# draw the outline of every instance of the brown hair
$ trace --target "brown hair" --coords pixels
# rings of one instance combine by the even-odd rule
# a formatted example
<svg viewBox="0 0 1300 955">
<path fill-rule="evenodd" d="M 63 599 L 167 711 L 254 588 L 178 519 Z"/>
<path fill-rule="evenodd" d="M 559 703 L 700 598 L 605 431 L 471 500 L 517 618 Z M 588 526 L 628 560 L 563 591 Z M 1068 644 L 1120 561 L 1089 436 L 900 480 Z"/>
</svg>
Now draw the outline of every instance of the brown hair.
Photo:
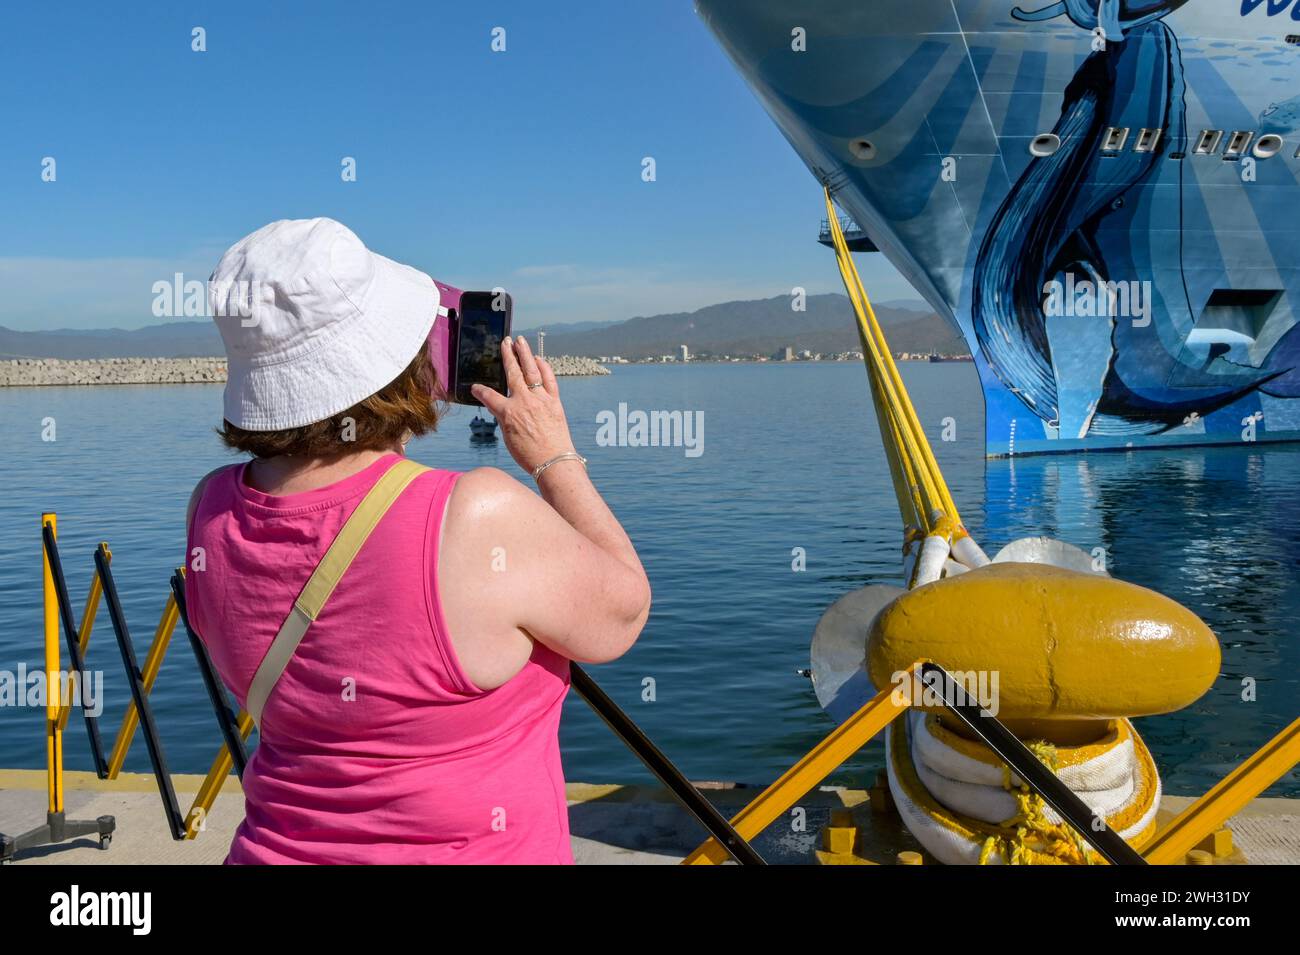
<svg viewBox="0 0 1300 955">
<path fill-rule="evenodd" d="M 434 430 L 443 410 L 438 404 L 446 398 L 426 349 L 422 347 L 400 375 L 379 391 L 328 419 L 295 428 L 273 431 L 248 431 L 225 421 L 217 433 L 228 447 L 263 458 L 285 455 L 324 457 L 364 450 L 383 450 Z"/>
</svg>

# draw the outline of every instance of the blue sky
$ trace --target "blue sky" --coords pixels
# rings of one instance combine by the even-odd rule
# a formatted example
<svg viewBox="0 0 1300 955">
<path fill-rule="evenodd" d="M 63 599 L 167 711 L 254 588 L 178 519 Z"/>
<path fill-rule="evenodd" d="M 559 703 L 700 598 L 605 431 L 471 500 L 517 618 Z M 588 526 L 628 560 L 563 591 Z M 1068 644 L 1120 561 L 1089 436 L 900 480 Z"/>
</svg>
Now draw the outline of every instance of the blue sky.
<svg viewBox="0 0 1300 955">
<path fill-rule="evenodd" d="M 516 325 L 613 319 L 691 309 L 731 299 L 841 289 L 831 253 L 814 241 L 822 209 L 818 187 L 685 0 L 622 3 L 174 2 L 17 4 L 0 7 L 0 89 L 5 90 L 0 153 L 0 325 L 22 329 L 151 325 L 154 281 L 206 278 L 224 248 L 274 218 L 331 216 L 350 226 L 371 248 L 465 288 L 507 287 L 516 299 Z M 916 297 L 878 255 L 859 258 L 874 298 Z M 206 29 L 207 53 L 191 51 L 191 29 Z M 357 182 L 342 182 L 341 161 L 356 158 Z M 648 155 L 656 162 L 657 181 L 643 182 L 641 162 Z M 41 181 L 43 158 L 55 158 L 57 181 Z M 506 51 L 491 51 L 493 27 L 505 28 Z"/>
</svg>

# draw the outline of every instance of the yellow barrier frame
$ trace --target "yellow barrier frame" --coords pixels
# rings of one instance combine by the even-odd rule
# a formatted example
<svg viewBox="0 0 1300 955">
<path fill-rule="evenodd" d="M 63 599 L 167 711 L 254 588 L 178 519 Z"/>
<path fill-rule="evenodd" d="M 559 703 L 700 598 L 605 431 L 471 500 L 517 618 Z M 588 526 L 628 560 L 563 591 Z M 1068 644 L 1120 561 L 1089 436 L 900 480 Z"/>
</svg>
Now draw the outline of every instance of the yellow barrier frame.
<svg viewBox="0 0 1300 955">
<path fill-rule="evenodd" d="M 186 816 L 185 823 L 186 839 L 194 839 L 204 827 L 204 821 L 233 767 L 233 761 L 228 748 L 223 742 Z M 179 609 L 174 594 L 169 594 L 141 669 L 142 682 L 146 693 L 151 692 L 164 661 L 179 620 Z M 133 699 L 128 704 L 108 762 L 108 779 L 116 779 L 120 773 L 139 724 L 139 715 Z M 88 644 L 94 620 L 102 594 L 102 582 L 97 571 L 93 578 L 79 635 L 83 652 Z M 247 740 L 254 726 L 252 718 L 241 709 L 238 715 L 238 725 L 243 739 Z M 106 558 L 111 560 L 111 552 L 106 543 L 100 543 Z M 177 571 L 184 577 L 185 568 L 180 567 Z M 66 711 L 61 719 L 66 723 Z"/>
<path fill-rule="evenodd" d="M 0 834 L 0 862 L 9 863 L 18 853 L 42 846 L 50 846 L 83 836 L 98 836 L 101 850 L 109 847 L 117 821 L 110 815 L 102 815 L 93 820 L 66 819 L 64 811 L 63 733 L 85 671 L 64 674 L 61 660 L 61 624 L 66 623 L 63 611 L 67 609 L 66 581 L 63 577 L 61 562 L 57 557 L 57 514 L 44 511 L 41 515 L 42 648 L 45 683 L 45 728 L 47 759 L 47 813 L 43 824 L 14 836 Z M 97 768 L 102 759 L 98 746 L 98 734 L 94 718 L 87 714 L 87 724 Z M 89 630 L 77 634 L 77 643 L 68 643 L 75 664 L 77 660 L 77 650 L 84 647 L 89 634 Z M 55 576 L 55 562 L 61 566 L 59 580 Z M 72 640 L 71 626 L 65 635 Z"/>
<path fill-rule="evenodd" d="M 233 767 L 233 760 L 227 745 L 223 742 L 192 804 L 185 821 L 186 839 L 194 839 L 203 828 L 207 815 L 229 776 Z M 251 716 L 241 708 L 237 716 L 238 728 L 242 739 L 246 741 L 250 736 L 255 724 Z"/>
<path fill-rule="evenodd" d="M 737 833 L 747 841 L 753 840 L 808 792 L 911 706 L 910 694 L 890 686 L 871 699 L 730 820 Z M 710 837 L 683 860 L 682 865 L 719 864 L 728 860 L 730 855 L 715 838 Z M 914 673 L 923 661 L 918 661 L 907 669 L 903 686 L 914 686 Z"/>
<path fill-rule="evenodd" d="M 160 670 L 179 618 L 179 613 L 174 596 L 170 592 L 141 669 L 143 686 L 146 693 L 150 693 Z M 139 715 L 134 700 L 130 700 L 108 761 L 108 779 L 117 779 L 139 723 Z M 97 573 L 94 584 L 101 583 Z M 100 545 L 107 553 L 107 545 Z"/>
<path fill-rule="evenodd" d="M 63 763 L 63 729 L 66 723 L 62 690 L 58 603 L 49 555 L 42 546 L 43 633 L 46 680 L 46 719 L 48 811 L 52 814 L 62 812 L 64 808 Z M 57 535 L 57 517 L 53 512 L 42 513 L 42 527 L 47 526 Z M 69 699 L 66 709 L 71 710 L 73 701 Z"/>
<path fill-rule="evenodd" d="M 1181 862 L 1192 849 L 1300 761 L 1300 718 L 1298 718 L 1172 820 L 1155 838 L 1142 855 L 1151 864 L 1175 864 Z"/>
<path fill-rule="evenodd" d="M 78 641 L 84 661 L 103 591 L 99 574 L 96 569 L 92 577 L 78 632 Z M 62 706 L 59 719 L 59 730 L 65 731 L 72 709 L 71 700 L 67 704 Z M 111 562 L 111 553 L 106 542 L 101 542 L 99 546 L 104 552 L 107 559 Z M 53 514 L 47 516 L 53 519 Z"/>
</svg>

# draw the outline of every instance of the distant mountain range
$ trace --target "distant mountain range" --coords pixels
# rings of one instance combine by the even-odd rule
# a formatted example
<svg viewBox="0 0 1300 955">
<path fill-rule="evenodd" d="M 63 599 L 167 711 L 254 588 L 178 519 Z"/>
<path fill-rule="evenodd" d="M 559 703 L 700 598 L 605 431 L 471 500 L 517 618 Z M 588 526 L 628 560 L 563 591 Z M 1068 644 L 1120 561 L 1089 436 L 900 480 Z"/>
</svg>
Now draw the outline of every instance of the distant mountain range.
<svg viewBox="0 0 1300 955">
<path fill-rule="evenodd" d="M 787 347 L 826 354 L 860 349 L 854 317 L 848 300 L 842 294 L 809 295 L 804 311 L 793 311 L 789 296 L 718 304 L 690 312 L 638 317 L 618 321 L 563 324 L 520 330 L 534 340 L 537 330 L 545 330 L 547 353 L 634 359 L 677 354 L 684 343 L 693 355 L 770 355 Z M 40 358 L 187 357 L 219 356 L 224 353 L 219 334 L 210 320 L 158 324 L 138 329 L 56 330 L 44 332 L 17 331 L 0 326 L 0 358 Z M 923 303 L 914 301 L 893 301 L 874 306 L 894 352 L 935 352 L 964 355 L 969 351 L 957 332 Z"/>
<path fill-rule="evenodd" d="M 793 311 L 788 295 L 753 301 L 736 301 L 710 306 L 696 311 L 635 318 L 588 329 L 576 329 L 563 325 L 545 326 L 547 353 L 634 359 L 678 354 L 683 343 L 693 355 L 769 355 L 788 347 L 826 354 L 861 349 L 850 302 L 842 294 L 809 295 L 803 311 Z M 874 306 L 893 352 L 932 352 L 963 355 L 969 350 L 956 330 L 921 302 L 892 302 Z"/>
<path fill-rule="evenodd" d="M 0 325 L 0 359 L 25 358 L 51 358 L 76 359 L 130 357 L 208 357 L 225 355 L 220 336 L 213 322 L 205 320 L 165 323 L 132 330 L 117 329 L 67 329 L 38 332 L 16 331 Z"/>
</svg>

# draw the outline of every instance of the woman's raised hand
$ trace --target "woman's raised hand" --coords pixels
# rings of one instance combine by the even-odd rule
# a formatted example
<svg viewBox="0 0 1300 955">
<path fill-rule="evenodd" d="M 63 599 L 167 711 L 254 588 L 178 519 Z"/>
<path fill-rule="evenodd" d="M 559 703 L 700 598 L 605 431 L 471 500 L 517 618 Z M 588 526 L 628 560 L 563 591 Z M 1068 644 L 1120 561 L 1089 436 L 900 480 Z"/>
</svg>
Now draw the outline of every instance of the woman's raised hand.
<svg viewBox="0 0 1300 955">
<path fill-rule="evenodd" d="M 634 643 L 648 617 L 651 595 L 648 580 L 631 541 L 581 467 L 575 464 L 548 469 L 541 477 L 537 494 L 495 467 L 477 468 L 463 476 L 449 502 L 445 538 L 446 553 L 479 556 L 461 561 L 439 561 L 445 612 L 452 631 L 471 633 L 490 642 L 480 660 L 493 686 L 519 671 L 513 664 L 502 670 L 503 659 L 522 666 L 532 653 L 534 639 L 573 661 L 600 663 L 616 659 Z M 509 398 L 484 385 L 473 385 L 473 394 L 499 420 L 505 442 L 516 462 L 528 472 L 573 448 L 553 369 L 534 357 L 522 336 L 502 341 L 502 356 Z M 485 573 L 481 557 L 497 547 L 509 555 L 509 573 Z"/>
<path fill-rule="evenodd" d="M 535 357 L 523 335 L 502 340 L 502 356 L 509 393 L 508 397 L 485 385 L 473 384 L 470 392 L 498 419 L 507 448 L 518 465 L 530 474 L 539 466 L 558 455 L 574 449 L 554 372 L 545 360 Z"/>
</svg>

